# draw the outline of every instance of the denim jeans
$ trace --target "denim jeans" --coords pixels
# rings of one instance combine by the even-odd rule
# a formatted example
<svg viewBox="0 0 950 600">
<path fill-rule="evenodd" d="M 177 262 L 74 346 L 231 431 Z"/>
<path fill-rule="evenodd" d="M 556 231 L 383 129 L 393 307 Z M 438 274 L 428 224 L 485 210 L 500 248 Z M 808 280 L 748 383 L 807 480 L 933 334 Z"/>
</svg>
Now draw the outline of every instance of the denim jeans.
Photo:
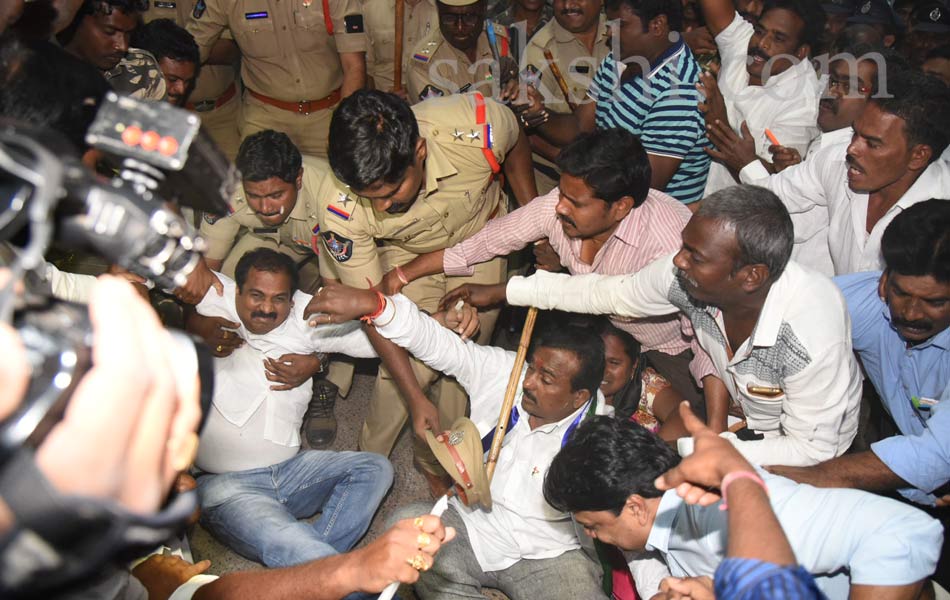
<svg viewBox="0 0 950 600">
<path fill-rule="evenodd" d="M 382 499 L 392 485 L 393 471 L 388 459 L 377 454 L 364 452 L 303 451 L 290 459 L 268 467 L 228 473 L 200 475 L 197 479 L 203 526 L 217 538 L 239 554 L 270 567 L 285 567 L 348 551 L 364 535 Z M 322 515 L 312 523 L 298 520 L 314 516 L 318 511 Z"/>
</svg>

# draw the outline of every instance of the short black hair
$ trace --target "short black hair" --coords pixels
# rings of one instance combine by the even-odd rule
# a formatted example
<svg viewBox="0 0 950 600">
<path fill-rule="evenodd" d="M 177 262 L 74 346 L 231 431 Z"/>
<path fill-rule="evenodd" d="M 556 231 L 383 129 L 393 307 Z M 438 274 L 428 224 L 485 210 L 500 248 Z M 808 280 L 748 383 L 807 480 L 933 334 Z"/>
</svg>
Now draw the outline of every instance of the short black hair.
<svg viewBox="0 0 950 600">
<path fill-rule="evenodd" d="M 299 288 L 299 276 L 296 264 L 291 257 L 269 248 L 263 247 L 246 252 L 239 260 L 235 269 L 235 281 L 239 292 L 246 282 L 251 269 L 275 273 L 284 273 L 289 276 L 291 285 L 290 291 L 292 295 Z"/>
<path fill-rule="evenodd" d="M 86 150 L 85 134 L 95 118 L 103 98 L 112 89 L 99 70 L 48 41 L 28 42 L 19 41 L 12 35 L 4 35 L 0 49 L 0 115 L 28 124 L 51 129 L 62 135 L 81 153 Z"/>
<path fill-rule="evenodd" d="M 159 61 L 165 57 L 178 62 L 189 62 L 196 65 L 196 75 L 201 63 L 199 48 L 194 38 L 190 33 L 170 19 L 157 19 L 138 27 L 132 34 L 130 42 L 131 46 L 148 51 Z"/>
<path fill-rule="evenodd" d="M 762 16 L 764 17 L 767 12 L 774 9 L 783 9 L 793 13 L 800 17 L 804 22 L 799 41 L 799 46 L 806 44 L 810 46 L 813 52 L 820 48 L 823 40 L 826 15 L 819 0 L 766 0 L 763 5 Z"/>
<path fill-rule="evenodd" d="M 256 182 L 276 177 L 287 183 L 292 183 L 296 181 L 302 167 L 302 157 L 298 149 L 285 133 L 272 130 L 263 130 L 250 135 L 244 139 L 239 148 L 238 154 L 234 163 L 241 172 L 242 180 Z"/>
<path fill-rule="evenodd" d="M 926 54 L 925 61 L 933 59 L 943 59 L 950 60 L 950 44 L 945 44 L 936 47 L 932 49 Z"/>
<path fill-rule="evenodd" d="M 950 142 L 950 111 L 946 110 L 950 103 L 950 88 L 941 81 L 929 76 L 918 70 L 897 70 L 889 73 L 886 82 L 888 94 L 879 94 L 870 98 L 868 103 L 873 103 L 882 111 L 896 116 L 904 121 L 904 132 L 910 146 L 921 144 L 929 146 L 932 150 L 931 162 L 938 160 Z"/>
<path fill-rule="evenodd" d="M 605 365 L 603 341 L 598 334 L 589 329 L 566 324 L 562 321 L 553 319 L 539 329 L 528 350 L 527 357 L 530 362 L 537 348 L 547 348 L 570 351 L 577 356 L 580 364 L 578 371 L 571 379 L 571 388 L 574 392 L 585 389 L 589 391 L 592 399 L 595 398 L 604 374 Z"/>
<path fill-rule="evenodd" d="M 605 0 L 605 10 L 610 11 L 619 10 L 622 5 L 627 6 L 642 20 L 645 32 L 650 21 L 661 15 L 666 15 L 669 31 L 680 31 L 682 27 L 682 0 Z"/>
<path fill-rule="evenodd" d="M 664 494 L 654 486 L 655 479 L 679 463 L 680 458 L 670 446 L 656 435 L 635 422 L 604 416 L 592 416 L 581 424 L 554 458 L 545 476 L 543 490 L 546 501 L 557 510 L 575 513 L 581 511 L 610 511 L 616 515 L 620 514 L 629 496 L 638 495 L 644 498 L 657 498 Z"/>
<path fill-rule="evenodd" d="M 594 131 L 582 134 L 561 150 L 556 160 L 557 165 L 562 173 L 581 178 L 593 191 L 595 196 L 611 204 L 625 196 L 632 196 L 635 207 L 639 207 L 646 199 L 649 192 L 652 173 L 651 166 L 645 149 L 637 136 L 623 129 L 618 128 Z"/>
<path fill-rule="evenodd" d="M 888 74 L 911 68 L 905 57 L 893 49 L 884 47 L 878 44 L 863 42 L 859 42 L 834 50 L 829 56 L 828 66 L 830 70 L 830 63 L 839 59 L 848 60 L 853 57 L 857 64 L 864 61 L 873 62 L 876 66 L 875 76 L 871 83 L 871 95 L 877 94 L 882 80 L 886 85 Z"/>
<path fill-rule="evenodd" d="M 420 136 L 416 117 L 407 103 L 396 95 L 376 90 L 358 90 L 343 100 L 334 112 L 331 121 L 329 135 L 329 160 L 331 168 L 338 179 L 355 190 L 363 190 L 379 182 L 391 184 L 400 182 L 415 159 L 416 145 Z"/>
<path fill-rule="evenodd" d="M 110 15 L 113 11 L 118 10 L 130 16 L 136 16 L 148 10 L 148 0 L 84 0 L 82 4 L 77 11 L 73 20 L 66 28 L 57 35 L 57 40 L 65 46 L 71 42 L 77 30 L 87 16 Z"/>
<path fill-rule="evenodd" d="M 932 199 L 912 205 L 898 214 L 886 228 L 881 241 L 881 250 L 887 270 L 908 276 L 930 276 L 942 283 L 950 283 L 950 200 L 938 199 Z"/>
<path fill-rule="evenodd" d="M 777 280 L 784 270 L 790 258 L 794 239 L 793 225 L 787 209 L 773 192 L 765 188 L 752 185 L 737 185 L 722 189 L 705 198 L 695 215 L 716 220 L 735 231 L 739 252 L 734 272 L 746 265 L 753 264 L 763 264 L 768 267 L 771 281 Z"/>
</svg>

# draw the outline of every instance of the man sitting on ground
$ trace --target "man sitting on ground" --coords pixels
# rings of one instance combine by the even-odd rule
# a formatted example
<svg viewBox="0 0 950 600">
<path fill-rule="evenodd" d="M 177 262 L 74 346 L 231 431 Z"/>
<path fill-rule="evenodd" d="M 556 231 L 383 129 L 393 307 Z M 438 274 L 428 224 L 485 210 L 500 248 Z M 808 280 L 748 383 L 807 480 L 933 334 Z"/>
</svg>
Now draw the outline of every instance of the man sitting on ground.
<svg viewBox="0 0 950 600">
<path fill-rule="evenodd" d="M 385 457 L 371 453 L 300 450 L 299 430 L 310 395 L 309 384 L 285 391 L 273 390 L 262 363 L 288 353 L 339 352 L 365 357 L 376 355 L 357 323 L 310 329 L 301 316 L 311 297 L 297 290 L 297 272 L 291 257 L 263 247 L 247 254 L 238 261 L 235 283 L 221 276 L 223 294 L 211 288 L 197 308 L 202 313 L 241 323 L 235 333 L 246 341 L 227 357 L 215 358 L 215 396 L 202 435 L 195 464 L 200 471 L 197 480 L 204 526 L 234 551 L 270 567 L 290 566 L 349 550 L 363 536 L 392 481 L 393 469 Z M 319 512 L 321 517 L 312 523 L 300 521 Z"/>
</svg>

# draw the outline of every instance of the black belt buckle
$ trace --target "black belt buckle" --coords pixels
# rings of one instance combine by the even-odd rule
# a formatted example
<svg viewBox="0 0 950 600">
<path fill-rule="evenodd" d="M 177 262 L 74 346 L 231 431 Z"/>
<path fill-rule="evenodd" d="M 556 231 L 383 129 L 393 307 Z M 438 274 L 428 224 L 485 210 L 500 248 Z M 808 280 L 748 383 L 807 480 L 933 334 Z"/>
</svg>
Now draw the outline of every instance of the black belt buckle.
<svg viewBox="0 0 950 600">
<path fill-rule="evenodd" d="M 216 100 L 204 100 L 193 104 L 194 108 L 192 109 L 197 112 L 207 112 L 213 110 L 216 106 Z"/>
</svg>

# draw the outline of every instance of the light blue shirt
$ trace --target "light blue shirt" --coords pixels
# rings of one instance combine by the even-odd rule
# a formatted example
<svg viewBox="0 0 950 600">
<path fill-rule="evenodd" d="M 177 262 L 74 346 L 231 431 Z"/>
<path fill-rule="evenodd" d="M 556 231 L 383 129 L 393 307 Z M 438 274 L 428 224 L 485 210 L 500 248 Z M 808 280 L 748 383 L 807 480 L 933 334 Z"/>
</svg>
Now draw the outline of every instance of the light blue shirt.
<svg viewBox="0 0 950 600">
<path fill-rule="evenodd" d="M 902 434 L 872 444 L 871 449 L 892 471 L 914 487 L 898 490 L 908 499 L 922 504 L 933 505 L 936 499 L 930 492 L 946 484 L 950 478 L 950 351 L 950 329 L 945 330 L 923 343 L 908 347 L 891 325 L 889 308 L 878 294 L 878 283 L 881 273 L 876 271 L 850 274 L 834 278 L 845 296 L 852 322 L 853 345 L 884 405 Z M 915 407 L 914 398 L 937 401 L 937 405 L 929 409 Z"/>
<path fill-rule="evenodd" d="M 849 584 L 880 585 L 907 585 L 929 576 L 935 571 L 943 539 L 943 529 L 940 523 L 923 512 L 901 502 L 859 490 L 816 488 L 758 470 L 768 487 L 771 504 L 800 565 L 814 575 L 817 586 L 832 600 L 849 598 Z M 719 503 L 706 507 L 687 504 L 671 489 L 661 499 L 645 549 L 659 551 L 674 577 L 712 576 L 727 553 L 728 512 L 719 510 Z"/>
</svg>

